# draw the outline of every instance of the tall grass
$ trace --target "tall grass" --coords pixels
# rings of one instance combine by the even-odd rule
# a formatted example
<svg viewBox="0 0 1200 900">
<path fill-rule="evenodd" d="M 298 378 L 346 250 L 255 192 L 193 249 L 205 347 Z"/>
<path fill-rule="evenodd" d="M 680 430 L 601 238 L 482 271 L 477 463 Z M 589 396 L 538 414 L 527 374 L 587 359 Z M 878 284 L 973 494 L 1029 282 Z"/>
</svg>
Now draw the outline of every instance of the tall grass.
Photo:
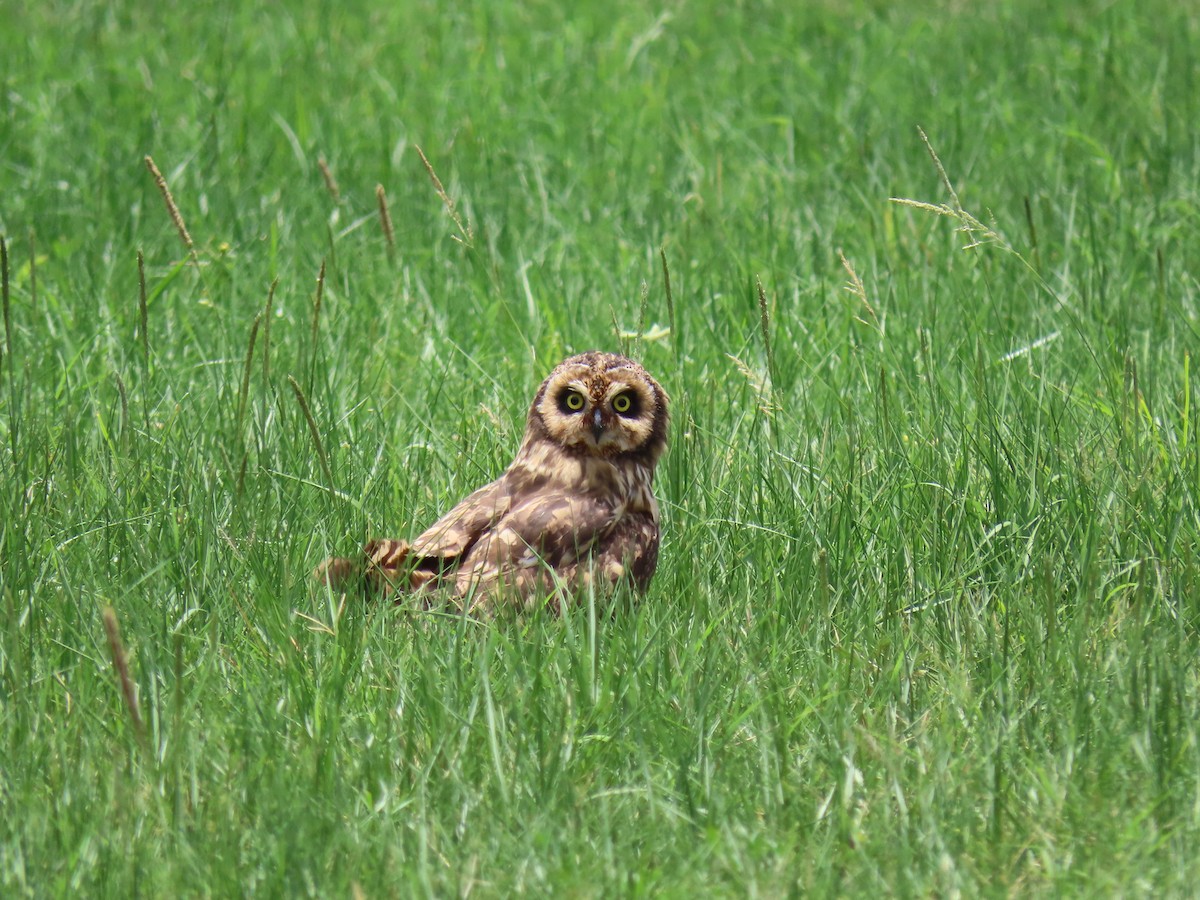
<svg viewBox="0 0 1200 900">
<path fill-rule="evenodd" d="M 318 4 L 305 9 L 59 4 L 8 10 L 0 34 L 0 228 L 6 251 L 0 413 L 0 890 L 6 895 L 813 894 L 1189 894 L 1200 875 L 1200 685 L 1197 678 L 1200 503 L 1197 280 L 1196 16 L 1172 3 L 1044 8 L 1014 0 L 990 6 L 831 4 L 549 5 Z M 665 521 L 660 573 L 639 604 L 584 597 L 566 614 L 509 614 L 494 622 L 344 601 L 311 584 L 312 566 L 373 536 L 411 536 L 510 460 L 536 383 L 568 351 L 629 346 L 672 395 L 672 440 L 656 482 Z"/>
</svg>

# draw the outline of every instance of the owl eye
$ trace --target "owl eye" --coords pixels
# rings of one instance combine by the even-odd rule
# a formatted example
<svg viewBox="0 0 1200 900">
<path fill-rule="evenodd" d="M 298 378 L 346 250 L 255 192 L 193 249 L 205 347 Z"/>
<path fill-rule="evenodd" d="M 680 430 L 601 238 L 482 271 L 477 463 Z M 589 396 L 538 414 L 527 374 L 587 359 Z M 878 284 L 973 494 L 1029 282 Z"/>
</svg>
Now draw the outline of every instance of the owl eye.
<svg viewBox="0 0 1200 900">
<path fill-rule="evenodd" d="M 619 414 L 629 414 L 633 407 L 633 402 L 630 394 L 627 392 L 616 395 L 612 401 L 612 408 Z"/>
<path fill-rule="evenodd" d="M 583 409 L 585 401 L 582 395 L 576 391 L 568 391 L 564 396 L 564 405 L 569 411 L 577 412 Z"/>
</svg>

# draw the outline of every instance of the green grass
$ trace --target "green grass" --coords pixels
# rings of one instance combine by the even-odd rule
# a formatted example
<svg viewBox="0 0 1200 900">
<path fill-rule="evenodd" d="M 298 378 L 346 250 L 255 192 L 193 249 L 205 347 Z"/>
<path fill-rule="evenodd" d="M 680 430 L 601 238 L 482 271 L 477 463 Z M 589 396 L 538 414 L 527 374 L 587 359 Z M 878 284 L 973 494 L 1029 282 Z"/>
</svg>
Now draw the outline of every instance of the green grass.
<svg viewBox="0 0 1200 900">
<path fill-rule="evenodd" d="M 0 34 L 0 226 L 10 259 L 0 402 L 0 892 L 6 896 L 764 895 L 1186 895 L 1200 882 L 1200 364 L 1199 17 L 1174 4 L 901 4 L 636 3 L 250 6 L 52 3 L 5 9 Z M 565 353 L 629 345 L 673 397 L 672 445 L 657 478 L 666 529 L 659 575 L 641 605 L 615 614 L 587 598 L 561 619 L 541 612 L 487 623 L 336 602 L 307 581 L 313 565 L 374 535 L 410 536 L 511 459 L 533 388 Z M 101 617 L 112 606 L 120 625 L 144 731 L 125 705 Z M 143 159 L 162 169 L 196 246 L 185 251 Z M 472 236 L 465 244 L 415 151 L 421 146 Z M 376 184 L 384 186 L 395 232 L 390 252 L 376 211 Z M 997 232 L 965 253 L 967 215 Z M 140 328 L 137 252 L 145 254 L 147 331 Z M 320 459 L 289 375 L 305 396 L 327 460 Z M 925 131 L 962 206 L 958 207 L 917 130 Z M 955 216 L 891 202 L 894 196 L 943 206 Z M 337 200 L 324 187 L 322 157 L 339 183 Z M 766 296 L 768 355 L 755 279 Z M 660 326 L 655 341 L 617 336 Z"/>
</svg>

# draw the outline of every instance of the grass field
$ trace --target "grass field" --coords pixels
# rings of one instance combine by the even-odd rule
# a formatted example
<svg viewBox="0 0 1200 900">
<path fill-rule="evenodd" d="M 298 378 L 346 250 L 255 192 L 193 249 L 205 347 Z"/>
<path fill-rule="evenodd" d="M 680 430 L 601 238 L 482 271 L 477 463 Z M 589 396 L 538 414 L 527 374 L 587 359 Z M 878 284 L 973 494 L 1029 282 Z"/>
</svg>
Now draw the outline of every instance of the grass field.
<svg viewBox="0 0 1200 900">
<path fill-rule="evenodd" d="M 0 228 L 7 250 L 0 402 L 0 892 L 2 896 L 368 896 L 1191 895 L 1200 883 L 1200 281 L 1200 17 L 1184 3 L 898 3 L 340 3 L 236 5 L 55 2 L 4 8 L 0 30 Z M 487 622 L 337 601 L 308 583 L 313 565 L 374 535 L 411 536 L 511 459 L 534 387 L 564 354 L 588 348 L 629 349 L 673 396 L 672 441 L 656 482 L 664 513 L 663 562 L 645 600 L 616 614 L 592 597 L 560 618 L 541 612 Z M 160 169 L 194 245 L 185 247 L 144 157 Z M 105 627 L 117 625 L 133 696 L 126 700 Z M 376 185 L 384 188 L 392 241 L 382 228 Z"/>
</svg>

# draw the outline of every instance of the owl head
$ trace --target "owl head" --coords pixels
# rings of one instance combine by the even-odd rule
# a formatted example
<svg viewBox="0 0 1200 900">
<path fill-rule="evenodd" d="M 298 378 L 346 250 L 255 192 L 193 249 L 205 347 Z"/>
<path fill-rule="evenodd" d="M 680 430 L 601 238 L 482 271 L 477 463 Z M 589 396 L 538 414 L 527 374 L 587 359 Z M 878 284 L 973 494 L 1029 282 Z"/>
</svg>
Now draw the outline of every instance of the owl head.
<svg viewBox="0 0 1200 900">
<path fill-rule="evenodd" d="M 572 453 L 613 458 L 636 456 L 653 467 L 667 445 L 668 397 L 660 386 L 641 365 L 625 357 L 599 351 L 591 351 L 567 358 L 557 366 L 540 386 L 529 413 L 526 440 L 548 439 Z"/>
</svg>

